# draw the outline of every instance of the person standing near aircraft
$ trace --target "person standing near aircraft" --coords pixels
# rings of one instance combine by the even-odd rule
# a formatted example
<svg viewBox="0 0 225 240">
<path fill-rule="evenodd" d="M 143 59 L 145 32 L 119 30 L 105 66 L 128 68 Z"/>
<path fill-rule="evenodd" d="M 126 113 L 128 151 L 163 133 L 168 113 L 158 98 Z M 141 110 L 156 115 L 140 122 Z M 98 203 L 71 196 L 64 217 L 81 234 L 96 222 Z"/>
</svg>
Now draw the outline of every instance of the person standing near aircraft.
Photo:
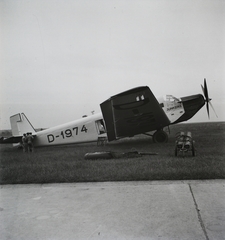
<svg viewBox="0 0 225 240">
<path fill-rule="evenodd" d="M 105 129 L 103 121 L 104 120 L 100 120 L 99 123 L 99 133 L 101 134 L 105 133 Z"/>
<path fill-rule="evenodd" d="M 34 136 L 33 138 L 32 133 L 27 133 L 27 140 L 28 148 L 28 152 L 33 152 L 33 142 Z"/>
<path fill-rule="evenodd" d="M 28 150 L 28 141 L 27 136 L 24 132 L 22 139 L 23 152 L 27 152 Z"/>
</svg>

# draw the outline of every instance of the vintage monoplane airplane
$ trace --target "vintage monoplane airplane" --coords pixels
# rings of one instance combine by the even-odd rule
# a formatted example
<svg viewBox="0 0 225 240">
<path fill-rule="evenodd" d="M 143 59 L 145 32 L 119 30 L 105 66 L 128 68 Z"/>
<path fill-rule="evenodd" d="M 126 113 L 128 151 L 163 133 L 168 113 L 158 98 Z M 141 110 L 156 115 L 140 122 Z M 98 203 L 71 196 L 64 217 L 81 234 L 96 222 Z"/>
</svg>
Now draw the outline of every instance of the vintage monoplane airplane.
<svg viewBox="0 0 225 240">
<path fill-rule="evenodd" d="M 150 135 L 149 132 L 155 131 L 152 137 L 154 142 L 159 143 L 168 141 L 168 135 L 163 129 L 170 125 L 189 120 L 206 104 L 207 112 L 209 117 L 209 103 L 215 113 L 215 111 L 211 104 L 205 78 L 203 87 L 201 84 L 204 95 L 198 94 L 179 98 L 169 95 L 162 97 L 157 100 L 150 89 L 146 86 L 137 87 L 110 97 L 109 99 L 100 104 L 102 113 L 96 114 L 86 117 L 61 125 L 40 131 L 36 132 L 24 113 L 19 113 L 10 117 L 12 133 L 12 137 L 0 139 L 0 143 L 13 143 L 18 145 L 21 141 L 23 134 L 29 132 L 34 136 L 34 146 L 44 146 L 68 144 L 81 143 L 96 141 L 100 138 L 106 138 L 108 142 L 126 137 L 131 137 L 138 134 L 145 134 Z"/>
</svg>

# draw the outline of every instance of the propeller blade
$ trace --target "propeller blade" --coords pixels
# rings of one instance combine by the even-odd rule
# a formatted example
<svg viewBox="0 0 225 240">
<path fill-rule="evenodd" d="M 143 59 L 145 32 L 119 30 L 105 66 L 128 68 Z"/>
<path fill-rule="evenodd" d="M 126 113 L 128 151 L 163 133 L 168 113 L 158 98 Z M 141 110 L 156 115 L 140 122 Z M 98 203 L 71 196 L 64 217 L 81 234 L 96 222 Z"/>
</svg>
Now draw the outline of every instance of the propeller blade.
<svg viewBox="0 0 225 240">
<path fill-rule="evenodd" d="M 209 103 L 215 114 L 217 118 L 218 118 L 218 117 L 214 108 L 211 102 L 209 102 Z"/>
<path fill-rule="evenodd" d="M 215 111 L 215 110 L 212 105 L 210 101 L 213 100 L 209 98 L 207 85 L 206 80 L 205 78 L 204 81 L 204 87 L 201 85 L 202 90 L 205 98 L 206 106 L 207 110 L 208 118 L 210 118 L 209 109 L 209 103 L 214 112 L 217 117 L 218 117 Z"/>
<path fill-rule="evenodd" d="M 206 81 L 206 79 L 204 79 L 204 94 L 207 102 L 211 101 L 209 99 L 207 86 Z"/>
<path fill-rule="evenodd" d="M 208 116 L 209 120 L 210 119 L 209 110 L 209 103 L 210 102 L 206 101 L 206 105 Z"/>
<path fill-rule="evenodd" d="M 205 97 L 205 91 L 203 86 L 201 85 L 202 90 Z"/>
</svg>

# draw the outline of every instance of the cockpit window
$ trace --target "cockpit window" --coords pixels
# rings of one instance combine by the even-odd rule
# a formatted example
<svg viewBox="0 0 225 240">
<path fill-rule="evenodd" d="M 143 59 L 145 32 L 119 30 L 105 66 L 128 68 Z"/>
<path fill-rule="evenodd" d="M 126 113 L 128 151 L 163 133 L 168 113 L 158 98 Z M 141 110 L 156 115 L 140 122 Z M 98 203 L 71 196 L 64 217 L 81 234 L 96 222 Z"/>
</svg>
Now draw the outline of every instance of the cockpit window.
<svg viewBox="0 0 225 240">
<path fill-rule="evenodd" d="M 167 95 L 167 100 L 171 102 L 174 102 L 175 100 L 175 98 L 171 95 Z"/>
</svg>

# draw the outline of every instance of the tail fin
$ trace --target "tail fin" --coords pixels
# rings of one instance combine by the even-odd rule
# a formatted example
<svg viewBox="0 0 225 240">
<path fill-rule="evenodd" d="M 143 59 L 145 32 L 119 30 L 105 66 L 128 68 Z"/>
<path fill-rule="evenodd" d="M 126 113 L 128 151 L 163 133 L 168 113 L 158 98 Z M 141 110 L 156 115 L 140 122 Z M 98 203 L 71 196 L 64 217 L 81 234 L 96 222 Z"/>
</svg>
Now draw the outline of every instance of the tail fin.
<svg viewBox="0 0 225 240">
<path fill-rule="evenodd" d="M 27 118 L 24 113 L 18 113 L 18 114 L 11 116 L 10 119 L 12 134 L 14 136 L 21 136 L 25 133 L 29 132 L 33 134 L 31 135 L 35 135 L 35 130 Z"/>
</svg>

